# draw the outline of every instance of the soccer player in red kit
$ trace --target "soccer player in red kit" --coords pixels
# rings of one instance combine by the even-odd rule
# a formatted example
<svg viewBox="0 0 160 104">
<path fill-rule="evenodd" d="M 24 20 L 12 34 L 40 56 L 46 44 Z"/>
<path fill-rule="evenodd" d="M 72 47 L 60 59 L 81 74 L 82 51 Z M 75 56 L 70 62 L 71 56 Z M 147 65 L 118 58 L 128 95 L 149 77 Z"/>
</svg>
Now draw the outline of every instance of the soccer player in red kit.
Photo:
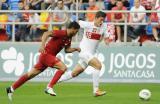
<svg viewBox="0 0 160 104">
<path fill-rule="evenodd" d="M 38 60 L 37 64 L 28 72 L 23 75 L 9 87 L 7 89 L 6 87 L 7 94 L 9 99 L 12 100 L 12 96 L 14 91 L 21 86 L 26 82 L 42 72 L 48 67 L 50 67 L 58 69 L 58 70 L 55 74 L 51 81 L 50 81 L 46 90 L 44 91 L 48 94 L 53 95 L 51 96 L 56 96 L 56 93 L 52 90 L 53 87 L 62 75 L 66 70 L 67 68 L 65 64 L 59 59 L 55 56 L 64 48 L 66 53 L 71 53 L 76 51 L 80 52 L 80 48 L 71 48 L 71 41 L 72 37 L 76 35 L 80 27 L 80 25 L 76 22 L 71 22 L 68 26 L 66 30 L 62 30 L 48 31 L 43 34 L 42 39 L 41 45 L 39 51 L 41 53 Z M 49 37 L 51 37 L 51 39 L 47 42 Z M 46 45 L 46 42 L 48 43 Z"/>
</svg>

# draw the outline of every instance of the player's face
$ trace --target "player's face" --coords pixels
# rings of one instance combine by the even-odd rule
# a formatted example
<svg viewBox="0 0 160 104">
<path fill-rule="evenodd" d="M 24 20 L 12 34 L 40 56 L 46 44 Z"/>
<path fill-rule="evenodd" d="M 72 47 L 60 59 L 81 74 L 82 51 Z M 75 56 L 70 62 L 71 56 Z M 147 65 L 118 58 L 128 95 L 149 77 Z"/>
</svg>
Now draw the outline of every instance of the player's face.
<svg viewBox="0 0 160 104">
<path fill-rule="evenodd" d="M 72 37 L 76 35 L 78 31 L 78 29 L 76 29 L 72 28 L 71 30 L 70 28 L 70 35 L 68 36 Z"/>
<path fill-rule="evenodd" d="M 103 23 L 105 19 L 104 17 L 98 17 L 100 18 L 95 18 L 95 25 L 98 27 L 100 27 Z"/>
</svg>

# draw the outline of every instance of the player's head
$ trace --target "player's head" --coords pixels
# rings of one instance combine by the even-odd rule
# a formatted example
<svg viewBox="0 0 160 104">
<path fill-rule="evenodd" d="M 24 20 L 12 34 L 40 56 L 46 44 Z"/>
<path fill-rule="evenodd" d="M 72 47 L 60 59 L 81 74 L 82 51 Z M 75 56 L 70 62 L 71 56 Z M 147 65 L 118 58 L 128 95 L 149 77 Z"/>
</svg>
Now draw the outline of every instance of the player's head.
<svg viewBox="0 0 160 104">
<path fill-rule="evenodd" d="M 100 11 L 96 12 L 96 13 L 94 22 L 97 27 L 100 27 L 103 23 L 105 19 L 106 15 L 107 14 L 101 11 Z"/>
<path fill-rule="evenodd" d="M 80 25 L 75 21 L 71 22 L 70 22 L 67 27 L 67 33 L 69 37 L 71 37 L 77 34 L 78 30 L 80 29 Z"/>
</svg>

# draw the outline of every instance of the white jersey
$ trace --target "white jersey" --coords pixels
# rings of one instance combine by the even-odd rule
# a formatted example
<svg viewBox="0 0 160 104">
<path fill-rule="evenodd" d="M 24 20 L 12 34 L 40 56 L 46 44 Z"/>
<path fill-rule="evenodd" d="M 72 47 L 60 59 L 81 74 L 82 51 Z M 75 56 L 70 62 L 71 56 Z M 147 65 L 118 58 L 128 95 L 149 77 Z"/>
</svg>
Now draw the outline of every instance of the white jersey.
<svg viewBox="0 0 160 104">
<path fill-rule="evenodd" d="M 80 43 L 81 52 L 89 53 L 94 54 L 95 54 L 97 48 L 101 39 L 104 37 L 108 37 L 110 35 L 108 34 L 107 34 L 106 30 L 107 26 L 104 22 L 101 26 L 102 27 L 97 27 L 93 24 L 95 23 L 93 22 L 79 21 L 79 23 L 82 29 L 83 28 L 84 28 L 84 32 L 83 37 Z"/>
</svg>

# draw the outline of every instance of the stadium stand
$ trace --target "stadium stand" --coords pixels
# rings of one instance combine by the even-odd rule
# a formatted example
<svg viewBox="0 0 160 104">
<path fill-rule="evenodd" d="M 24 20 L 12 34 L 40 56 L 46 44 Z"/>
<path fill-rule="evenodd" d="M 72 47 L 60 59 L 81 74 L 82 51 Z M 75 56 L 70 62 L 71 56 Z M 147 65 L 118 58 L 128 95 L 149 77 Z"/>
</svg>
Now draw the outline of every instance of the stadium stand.
<svg viewBox="0 0 160 104">
<path fill-rule="evenodd" d="M 13 40 L 18 41 L 40 41 L 41 36 L 43 32 L 48 30 L 49 29 L 60 29 L 62 28 L 58 26 L 51 26 L 47 24 L 41 25 L 15 25 L 15 39 L 12 39 L 12 36 L 13 26 L 9 24 L 1 24 L 1 26 L 0 33 L 7 38 L 1 40 L 9 41 Z M 57 8 L 59 0 L 1 0 L 0 3 L 0 10 L 51 10 L 61 10 Z M 57 17 L 56 13 L 53 14 L 45 13 L 6 13 L 1 12 L 0 15 L 0 22 L 15 22 L 13 21 L 20 22 L 27 22 L 31 23 L 31 21 L 35 21 L 35 23 L 44 22 L 54 22 L 59 21 L 57 22 L 61 21 L 56 19 L 60 17 Z M 94 9 L 89 6 L 93 4 L 94 3 L 89 3 L 89 1 L 95 1 L 93 0 L 80 0 L 77 4 L 77 0 L 62 0 L 64 3 L 64 7 L 66 11 L 70 10 L 74 10 L 78 9 L 79 10 L 99 10 L 97 9 L 103 10 L 110 10 L 114 8 L 115 8 L 117 0 L 96 0 L 94 4 L 96 8 L 96 9 Z M 160 31 L 159 25 L 151 25 L 147 24 L 149 25 L 143 27 L 143 33 L 137 35 L 141 37 L 145 35 L 149 35 L 154 38 L 153 41 L 159 41 L 159 29 Z M 72 20 L 76 20 L 81 19 L 79 20 L 93 21 L 94 15 L 91 14 L 93 13 L 82 13 L 78 12 L 80 13 L 70 13 L 66 16 Z M 140 0 L 140 5 L 146 9 L 147 10 L 159 10 L 159 6 L 160 2 L 159 0 Z M 126 7 L 129 11 L 134 5 L 134 1 L 136 0 L 122 0 L 124 7 Z M 158 22 L 160 17 L 159 15 L 160 13 L 151 13 L 151 15 L 152 16 L 145 15 L 146 22 L 147 20 L 149 24 L 148 18 L 152 18 L 153 16 L 152 15 L 156 15 L 157 16 L 157 20 Z M 106 21 L 107 22 L 111 22 L 111 14 L 107 12 Z M 130 38 L 127 34 L 127 42 L 131 42 Z M 129 19 L 130 15 L 129 14 L 127 18 L 129 22 Z M 122 37 L 123 36 L 124 32 L 121 32 Z M 98 5 L 102 5 L 103 4 L 102 8 Z M 134 39 L 131 36 L 132 41 Z M 81 40 L 79 39 L 74 39 L 77 40 Z M 150 9 L 148 8 L 153 7 Z M 65 16 L 60 15 L 63 17 Z M 154 6 L 152 5 L 155 4 Z M 61 14 L 63 13 L 58 13 Z"/>
</svg>

